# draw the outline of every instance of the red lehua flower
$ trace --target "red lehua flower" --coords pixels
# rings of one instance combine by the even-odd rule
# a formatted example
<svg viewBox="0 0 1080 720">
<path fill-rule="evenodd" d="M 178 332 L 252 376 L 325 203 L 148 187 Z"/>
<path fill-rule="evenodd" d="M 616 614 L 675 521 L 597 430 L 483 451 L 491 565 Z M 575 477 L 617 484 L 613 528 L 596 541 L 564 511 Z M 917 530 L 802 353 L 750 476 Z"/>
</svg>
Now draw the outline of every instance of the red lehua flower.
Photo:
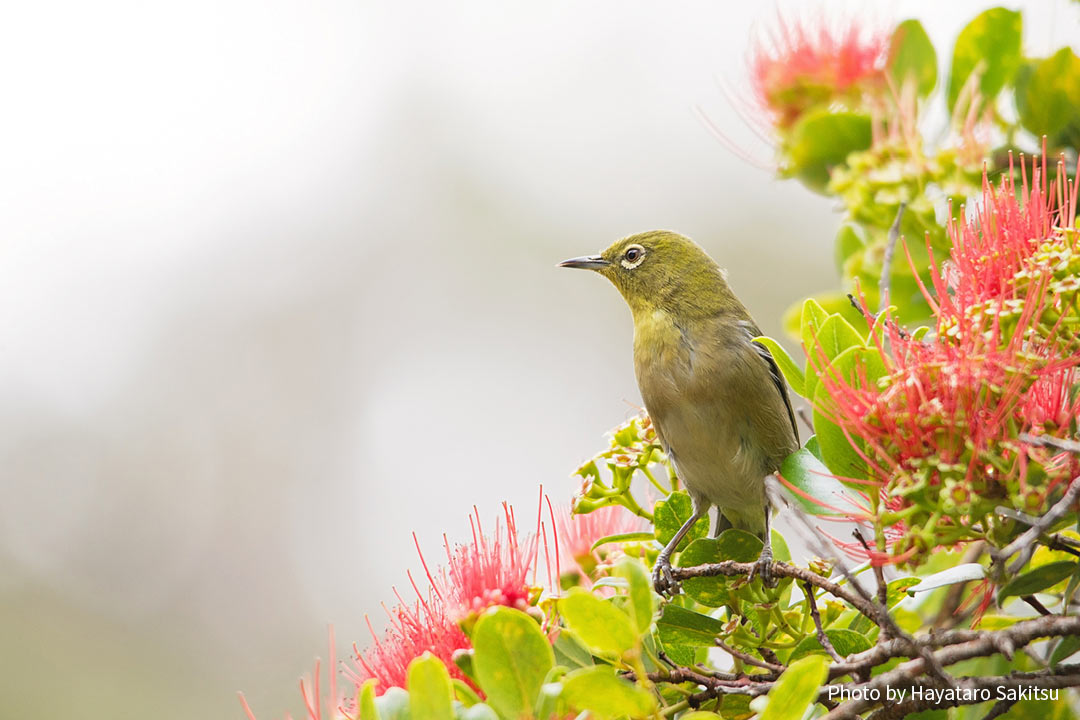
<svg viewBox="0 0 1080 720">
<path fill-rule="evenodd" d="M 559 559 L 561 567 L 565 569 L 578 568 L 586 585 L 590 582 L 589 578 L 602 559 L 593 548 L 594 543 L 604 537 L 638 531 L 644 528 L 641 519 L 620 505 L 600 507 L 588 513 L 575 515 L 570 508 L 561 508 L 555 520 L 559 543 Z"/>
<path fill-rule="evenodd" d="M 779 128 L 788 128 L 805 112 L 815 106 L 857 96 L 863 89 L 884 86 L 884 69 L 889 47 L 889 34 L 879 31 L 868 32 L 851 20 L 844 28 L 832 29 L 822 24 L 790 24 L 779 17 L 774 32 L 754 49 L 751 64 L 751 80 L 759 104 L 770 112 Z"/>
<path fill-rule="evenodd" d="M 904 534 L 891 548 L 893 562 L 932 550 L 937 538 L 963 539 L 967 520 L 982 515 L 1024 483 L 1024 463 L 1028 450 L 1015 442 L 1016 432 L 1030 429 L 1030 419 L 1060 407 L 1061 396 L 1056 387 L 1080 358 L 1060 358 L 1026 346 L 1020 332 L 1003 342 L 998 324 L 976 332 L 974 324 L 952 341 L 915 341 L 888 322 L 884 322 L 892 350 L 888 353 L 879 334 L 873 333 L 885 370 L 884 377 L 873 382 L 862 367 L 852 375 L 826 373 L 821 377 L 830 397 L 817 409 L 844 431 L 891 502 L 880 506 L 882 512 L 904 511 L 916 504 L 919 513 L 905 517 L 914 528 L 924 527 L 933 511 L 945 513 L 933 523 L 934 538 L 921 531 Z"/>
<path fill-rule="evenodd" d="M 1080 267 L 1080 233 L 1070 229 L 1076 213 L 1080 179 L 1068 180 L 1062 161 L 1058 164 L 1057 181 L 1049 184 L 1045 154 L 1040 161 L 1032 159 L 1030 185 L 1025 163 L 1021 155 L 1021 186 L 1017 188 L 1012 164 L 996 189 L 984 175 L 981 201 L 972 219 L 965 221 L 949 220 L 948 231 L 952 246 L 949 259 L 943 268 L 931 267 L 931 278 L 936 296 L 925 295 L 938 314 L 940 335 L 955 335 L 965 331 L 973 323 L 977 328 L 990 316 L 1006 326 L 1006 336 L 1031 304 L 1037 306 L 1020 330 L 1054 343 L 1062 333 L 1057 320 L 1069 311 L 1080 285 L 1076 275 Z"/>
<path fill-rule="evenodd" d="M 444 536 L 448 564 L 438 582 L 429 575 L 436 592 L 445 602 L 451 617 L 459 622 L 492 606 L 501 605 L 523 610 L 528 606 L 531 593 L 529 574 L 536 564 L 537 537 L 529 537 L 524 543 L 520 542 L 512 508 L 504 502 L 505 530 L 498 520 L 494 532 L 490 537 L 484 535 L 477 510 L 470 519 L 473 543 L 459 545 L 452 549 Z"/>
<path fill-rule="evenodd" d="M 347 674 L 358 687 L 371 677 L 377 681 L 376 692 L 381 694 L 391 687 L 405 687 L 408 667 L 412 660 L 426 652 L 430 652 L 444 662 L 452 676 L 465 679 L 453 661 L 454 652 L 471 647 L 469 639 L 455 621 L 450 618 L 442 601 L 436 596 L 431 596 L 425 601 L 413 583 L 418 599 L 411 607 L 399 597 L 400 604 L 387 612 L 391 623 L 380 640 L 368 620 L 368 625 L 374 644 L 361 653 L 355 646 L 354 668 L 346 668 Z"/>
</svg>

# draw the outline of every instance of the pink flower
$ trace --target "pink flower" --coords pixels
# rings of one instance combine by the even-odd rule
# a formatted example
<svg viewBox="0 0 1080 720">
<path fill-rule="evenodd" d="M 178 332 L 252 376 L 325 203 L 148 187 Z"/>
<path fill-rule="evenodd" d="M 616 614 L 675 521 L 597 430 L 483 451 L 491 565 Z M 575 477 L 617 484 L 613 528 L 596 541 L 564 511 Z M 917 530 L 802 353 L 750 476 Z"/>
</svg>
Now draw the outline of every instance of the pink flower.
<svg viewBox="0 0 1080 720">
<path fill-rule="evenodd" d="M 780 129 L 790 128 L 802 114 L 813 107 L 841 100 L 857 100 L 864 91 L 884 87 L 885 81 L 883 72 L 889 48 L 889 34 L 878 31 L 868 32 L 853 21 L 840 29 L 831 29 L 822 24 L 791 24 L 780 17 L 771 36 L 756 45 L 751 62 L 751 80 L 759 104 L 769 112 Z"/>
<path fill-rule="evenodd" d="M 512 508 L 504 502 L 505 527 L 498 520 L 491 536 L 483 534 L 477 510 L 470 519 L 472 542 L 458 545 L 452 549 L 444 536 L 447 564 L 438 580 L 429 575 L 436 593 L 445 603 L 451 618 L 460 623 L 492 606 L 501 605 L 523 610 L 528 607 L 532 592 L 529 575 L 536 563 L 537 537 L 532 537 L 520 542 Z"/>
<path fill-rule="evenodd" d="M 377 681 L 376 692 L 381 694 L 391 687 L 405 687 L 408 667 L 411 661 L 425 652 L 430 652 L 444 662 L 453 677 L 466 679 L 453 662 L 454 652 L 472 647 L 469 640 L 458 624 L 450 618 L 443 603 L 437 596 L 431 595 L 425 601 L 413 585 L 419 599 L 410 606 L 399 598 L 399 605 L 387 611 L 391 623 L 380 640 L 368 620 L 368 626 L 374 643 L 361 653 L 354 644 L 354 667 L 345 671 L 358 687 L 371 677 Z"/>
<path fill-rule="evenodd" d="M 570 508 L 561 507 L 555 521 L 557 529 L 559 548 L 559 560 L 562 573 L 578 572 L 585 585 L 590 584 L 592 574 L 603 559 L 601 550 L 593 550 L 594 543 L 603 537 L 639 531 L 644 527 L 641 519 L 620 505 L 602 507 L 585 514 L 574 514 Z"/>
<path fill-rule="evenodd" d="M 1056 182 L 1049 183 L 1045 154 L 1040 161 L 1032 158 L 1030 179 L 1022 156 L 1020 161 L 1021 183 L 1017 188 L 1013 163 L 996 189 L 984 175 L 982 197 L 973 217 L 967 221 L 949 220 L 948 231 L 952 246 L 949 259 L 941 269 L 930 268 L 934 294 L 926 298 L 937 311 L 940 334 L 952 336 L 981 329 L 990 319 L 1000 325 L 1005 342 L 1017 331 L 1025 334 L 1025 339 L 1061 346 L 1062 351 L 1072 353 L 1080 349 L 1076 341 L 1076 302 L 1080 288 L 1080 232 L 1074 229 L 1080 178 L 1069 181 L 1062 162 L 1058 165 Z"/>
</svg>

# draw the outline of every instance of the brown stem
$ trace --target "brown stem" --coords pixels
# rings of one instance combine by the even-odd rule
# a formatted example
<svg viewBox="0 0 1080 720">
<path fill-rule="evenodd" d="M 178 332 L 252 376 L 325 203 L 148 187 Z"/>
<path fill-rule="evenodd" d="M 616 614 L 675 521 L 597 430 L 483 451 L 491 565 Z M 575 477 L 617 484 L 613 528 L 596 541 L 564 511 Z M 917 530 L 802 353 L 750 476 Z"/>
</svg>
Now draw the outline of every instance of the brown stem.
<svg viewBox="0 0 1080 720">
<path fill-rule="evenodd" d="M 876 605 L 850 590 L 831 581 L 807 569 L 775 561 L 772 565 L 773 577 L 789 577 L 802 582 L 808 582 L 815 587 L 825 591 L 848 603 L 872 620 L 877 624 L 880 614 Z M 675 579 L 680 581 L 696 577 L 735 576 L 749 575 L 755 567 L 755 563 L 743 563 L 729 560 L 716 563 L 705 564 L 687 568 L 672 567 L 672 574 Z"/>
<path fill-rule="evenodd" d="M 808 583 L 804 583 L 803 587 L 810 610 L 811 616 L 814 622 L 818 641 L 830 656 L 840 663 L 843 659 L 835 649 L 823 628 L 821 617 L 815 600 L 813 586 Z"/>
<path fill-rule="evenodd" d="M 1003 574 L 1005 561 L 1019 551 L 1020 555 L 1016 562 L 1009 566 L 1007 571 L 1009 575 L 1016 575 L 1030 559 L 1036 547 L 1036 542 L 1050 527 L 1067 514 L 1080 495 L 1080 478 L 1074 478 L 1060 500 L 1056 503 L 1027 530 L 1002 549 L 993 553 L 999 572 Z M 1020 438 L 1026 442 L 1030 442 L 1042 439 L 1021 434 Z M 1076 444 L 1079 449 L 1080 444 Z"/>
</svg>

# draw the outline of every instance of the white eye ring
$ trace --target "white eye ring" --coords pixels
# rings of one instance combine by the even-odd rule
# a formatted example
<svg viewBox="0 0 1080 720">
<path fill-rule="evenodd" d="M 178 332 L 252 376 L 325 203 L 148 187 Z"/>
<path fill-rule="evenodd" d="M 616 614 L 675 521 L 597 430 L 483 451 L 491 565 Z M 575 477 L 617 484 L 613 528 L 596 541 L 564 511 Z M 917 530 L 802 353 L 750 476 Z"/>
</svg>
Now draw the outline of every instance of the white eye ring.
<svg viewBox="0 0 1080 720">
<path fill-rule="evenodd" d="M 624 251 L 623 256 L 620 262 L 623 267 L 629 270 L 634 269 L 640 265 L 644 259 L 646 253 L 644 248 L 639 245 L 635 244 L 630 246 Z"/>
</svg>

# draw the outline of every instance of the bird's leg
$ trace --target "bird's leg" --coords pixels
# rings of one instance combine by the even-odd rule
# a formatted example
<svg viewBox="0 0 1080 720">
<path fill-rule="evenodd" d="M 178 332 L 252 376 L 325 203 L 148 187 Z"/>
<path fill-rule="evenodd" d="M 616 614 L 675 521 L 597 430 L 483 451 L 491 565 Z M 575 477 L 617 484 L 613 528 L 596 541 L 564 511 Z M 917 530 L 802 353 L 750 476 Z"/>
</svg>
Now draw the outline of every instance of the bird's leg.
<svg viewBox="0 0 1080 720">
<path fill-rule="evenodd" d="M 755 575 L 760 575 L 763 585 L 770 588 L 776 587 L 777 583 L 772 574 L 773 553 L 771 547 L 771 533 L 770 526 L 771 506 L 766 502 L 765 511 L 765 528 L 763 541 L 764 543 L 759 558 L 755 563 L 748 577 L 748 581 L 752 580 Z"/>
<path fill-rule="evenodd" d="M 673 579 L 670 561 L 671 555 L 696 522 L 706 515 L 708 511 L 708 506 L 700 508 L 695 505 L 693 514 L 680 528 L 669 543 L 661 551 L 654 566 L 652 577 L 655 590 L 661 595 L 671 595 L 678 594 L 680 590 L 679 583 Z"/>
<path fill-rule="evenodd" d="M 716 523 L 712 537 L 717 538 L 726 530 L 732 528 L 733 526 L 729 519 L 719 510 L 718 510 Z"/>
</svg>

